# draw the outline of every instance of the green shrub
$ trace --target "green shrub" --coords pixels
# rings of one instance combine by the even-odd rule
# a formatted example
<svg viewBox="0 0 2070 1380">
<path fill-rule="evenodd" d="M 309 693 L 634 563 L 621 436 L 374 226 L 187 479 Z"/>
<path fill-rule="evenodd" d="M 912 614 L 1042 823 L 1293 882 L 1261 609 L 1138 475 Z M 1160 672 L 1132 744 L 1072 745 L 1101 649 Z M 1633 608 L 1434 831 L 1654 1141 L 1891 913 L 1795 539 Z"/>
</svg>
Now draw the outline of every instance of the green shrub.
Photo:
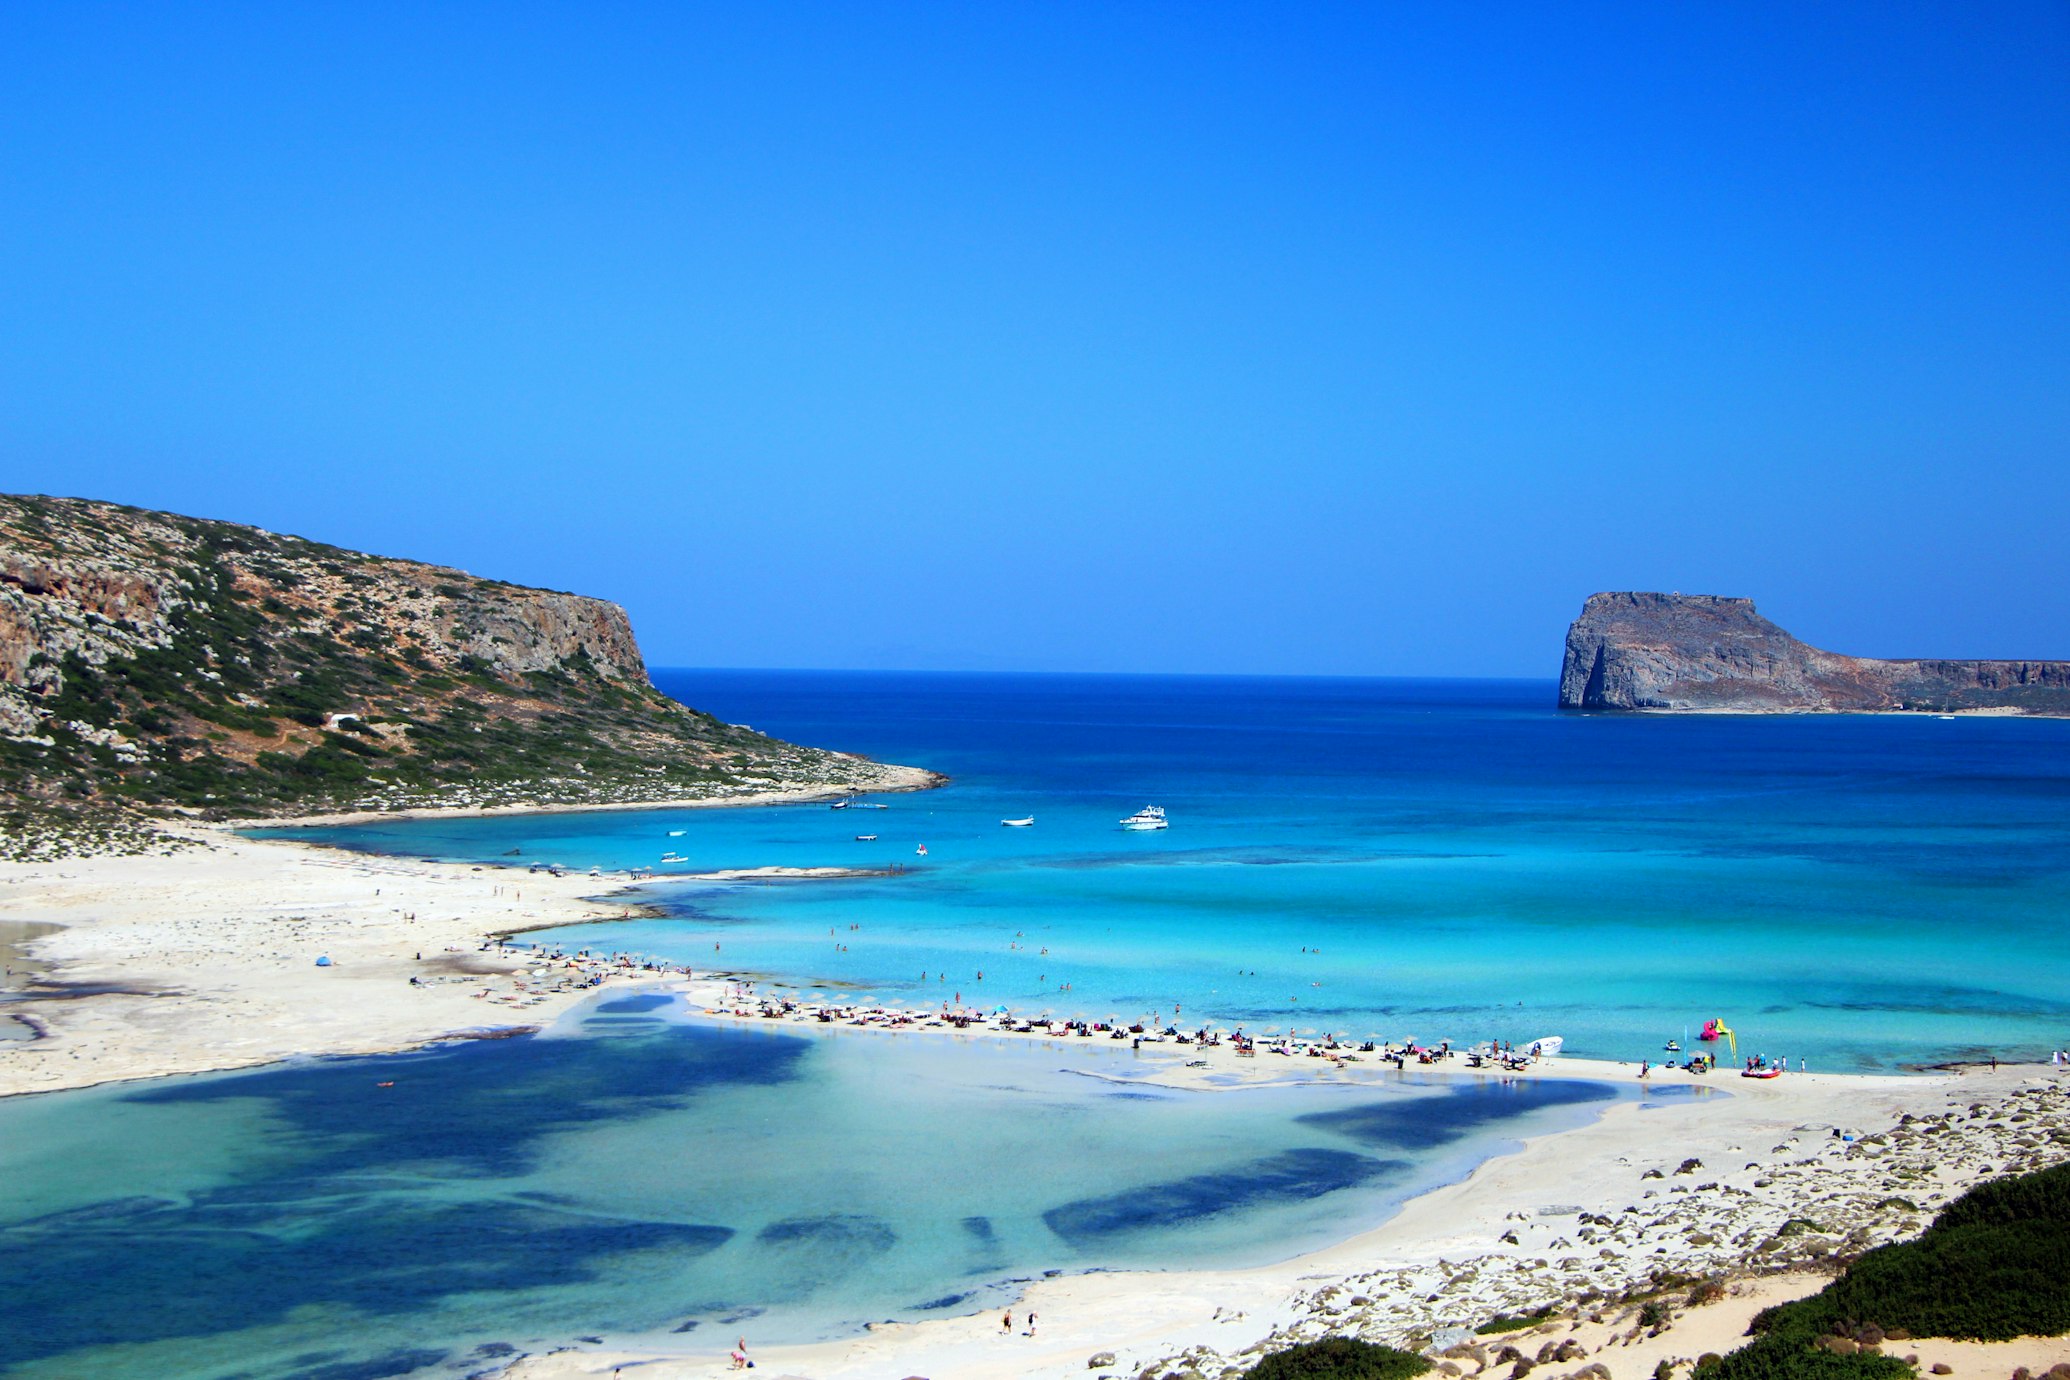
<svg viewBox="0 0 2070 1380">
<path fill-rule="evenodd" d="M 1410 1380 L 1432 1369 L 1432 1362 L 1419 1355 L 1349 1338 L 1333 1337 L 1296 1346 L 1267 1356 L 1247 1372 L 1244 1380 Z"/>
<path fill-rule="evenodd" d="M 1979 1185 L 1948 1206 L 1919 1238 L 1868 1252 L 1821 1294 L 1764 1313 L 1770 1331 L 1824 1332 L 1837 1323 L 1866 1322 L 1909 1330 L 1913 1335 L 1989 1340 L 2070 1332 L 2070 1163 L 2042 1171 Z"/>
<path fill-rule="evenodd" d="M 1912 1373 L 1896 1358 L 1873 1354 L 1838 1355 L 1816 1345 L 1822 1336 L 1851 1336 L 1872 1323 L 1884 1331 L 1900 1328 L 1915 1336 L 1999 1341 L 2028 1335 L 2055 1336 L 2070 1332 L 2070 1163 L 1980 1185 L 1949 1205 L 1919 1238 L 1864 1253 L 1842 1277 L 1814 1296 L 1765 1310 L 1753 1321 L 1758 1340 L 1704 1371 L 1707 1380 L 1894 1380 Z"/>
<path fill-rule="evenodd" d="M 1541 1323 L 1552 1312 L 1552 1304 L 1546 1304 L 1530 1312 L 1511 1315 L 1499 1315 L 1475 1328 L 1478 1335 L 1494 1335 L 1526 1329 Z"/>
</svg>

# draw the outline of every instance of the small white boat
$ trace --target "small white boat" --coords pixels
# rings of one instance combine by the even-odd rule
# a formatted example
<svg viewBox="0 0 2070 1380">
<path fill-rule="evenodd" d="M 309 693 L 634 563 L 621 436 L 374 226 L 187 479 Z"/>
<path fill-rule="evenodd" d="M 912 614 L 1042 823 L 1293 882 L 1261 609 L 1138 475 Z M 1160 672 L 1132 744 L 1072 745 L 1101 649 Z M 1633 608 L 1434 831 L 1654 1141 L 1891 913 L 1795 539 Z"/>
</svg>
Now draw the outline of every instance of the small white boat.
<svg viewBox="0 0 2070 1380">
<path fill-rule="evenodd" d="M 926 856 L 928 851 L 925 843 L 920 843 L 916 849 L 916 855 L 921 856 Z"/>
<path fill-rule="evenodd" d="M 1008 827 L 1030 827 L 1035 823 L 1033 815 L 1025 818 L 1013 819 L 1001 819 L 1001 825 Z"/>
<path fill-rule="evenodd" d="M 663 863 L 679 863 L 688 861 L 685 857 L 679 853 L 671 851 L 663 854 L 660 860 Z"/>
<path fill-rule="evenodd" d="M 1553 1058 L 1562 1052 L 1564 1041 L 1562 1036 L 1547 1036 L 1532 1042 L 1528 1052 L 1535 1056 Z"/>
<path fill-rule="evenodd" d="M 687 831 L 680 829 L 668 831 L 668 836 L 673 837 L 679 837 L 684 835 Z"/>
<path fill-rule="evenodd" d="M 1120 824 L 1123 829 L 1134 831 L 1163 830 L 1169 826 L 1163 806 L 1148 805 L 1132 815 L 1121 820 Z"/>
<path fill-rule="evenodd" d="M 860 834 L 855 837 L 856 841 L 863 842 L 869 842 L 876 841 L 879 836 L 874 834 Z"/>
</svg>

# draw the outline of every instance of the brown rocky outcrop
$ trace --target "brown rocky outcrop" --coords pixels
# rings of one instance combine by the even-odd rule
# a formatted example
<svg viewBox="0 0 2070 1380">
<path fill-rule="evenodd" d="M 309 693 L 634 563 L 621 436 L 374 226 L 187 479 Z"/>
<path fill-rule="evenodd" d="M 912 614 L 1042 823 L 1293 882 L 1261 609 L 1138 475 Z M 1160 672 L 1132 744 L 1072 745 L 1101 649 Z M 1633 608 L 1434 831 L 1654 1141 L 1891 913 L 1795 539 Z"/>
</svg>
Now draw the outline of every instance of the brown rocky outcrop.
<svg viewBox="0 0 2070 1380">
<path fill-rule="evenodd" d="M 688 708 L 654 689 L 625 611 L 609 601 L 478 578 L 456 569 L 374 556 L 244 526 L 77 499 L 0 494 L 0 801 L 108 801 L 261 815 L 308 808 L 673 799 L 790 785 L 866 790 L 890 772 L 846 755 L 793 746 Z"/>
<path fill-rule="evenodd" d="M 1755 712 L 1998 711 L 2056 715 L 2070 714 L 2070 661 L 1892 660 L 1844 656 L 1807 645 L 1757 613 L 1749 598 L 1609 591 L 1592 595 L 1568 631 L 1558 699 L 1564 708 Z"/>
</svg>

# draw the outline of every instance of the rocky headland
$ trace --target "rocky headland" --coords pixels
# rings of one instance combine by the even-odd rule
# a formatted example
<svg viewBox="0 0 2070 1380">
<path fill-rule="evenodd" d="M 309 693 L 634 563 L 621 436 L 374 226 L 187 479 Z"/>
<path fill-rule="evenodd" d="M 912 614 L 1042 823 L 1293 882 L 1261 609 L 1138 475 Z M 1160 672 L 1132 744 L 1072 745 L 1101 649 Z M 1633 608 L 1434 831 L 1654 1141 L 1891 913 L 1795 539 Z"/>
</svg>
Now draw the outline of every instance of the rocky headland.
<svg viewBox="0 0 2070 1380">
<path fill-rule="evenodd" d="M 1875 659 L 1841 655 L 1810 646 L 1759 614 L 1749 598 L 1608 591 L 1590 596 L 1567 635 L 1559 693 L 1562 708 L 1597 710 L 1662 710 L 1763 713 L 1782 712 L 1990 712 L 2070 716 L 2070 661 Z"/>
<path fill-rule="evenodd" d="M 455 569 L 374 556 L 246 526 L 78 499 L 0 494 L 0 803 L 15 841 L 57 816 L 104 845 L 120 838 L 109 817 L 265 818 L 316 812 L 618 804 L 763 796 L 772 791 L 897 789 L 932 783 L 930 774 L 784 742 L 680 704 L 653 687 L 625 611 L 606 600 L 482 579 Z"/>
</svg>

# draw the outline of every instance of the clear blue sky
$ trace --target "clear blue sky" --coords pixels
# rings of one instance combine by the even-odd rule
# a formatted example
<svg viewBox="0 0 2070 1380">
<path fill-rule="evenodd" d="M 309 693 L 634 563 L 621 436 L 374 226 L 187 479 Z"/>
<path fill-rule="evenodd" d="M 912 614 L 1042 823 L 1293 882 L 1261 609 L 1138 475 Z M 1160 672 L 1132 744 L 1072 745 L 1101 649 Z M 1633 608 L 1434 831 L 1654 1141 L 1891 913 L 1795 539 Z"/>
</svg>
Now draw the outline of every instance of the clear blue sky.
<svg viewBox="0 0 2070 1380">
<path fill-rule="evenodd" d="M 0 9 L 0 488 L 78 494 L 215 516 L 623 601 L 656 664 L 1551 676 L 1565 625 L 1591 590 L 1632 587 L 1743 594 L 1807 639 L 1862 654 L 2070 655 L 2070 5 L 1210 4 L 101 5 L 53 1 Z"/>
</svg>

